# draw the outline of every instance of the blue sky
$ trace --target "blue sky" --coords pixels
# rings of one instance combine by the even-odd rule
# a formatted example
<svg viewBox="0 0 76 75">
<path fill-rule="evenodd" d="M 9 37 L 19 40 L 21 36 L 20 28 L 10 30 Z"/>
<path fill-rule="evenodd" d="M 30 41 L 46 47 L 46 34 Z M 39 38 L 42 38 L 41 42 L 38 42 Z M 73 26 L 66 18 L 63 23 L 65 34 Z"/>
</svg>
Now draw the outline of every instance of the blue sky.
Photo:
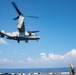
<svg viewBox="0 0 76 75">
<path fill-rule="evenodd" d="M 12 40 L 8 40 L 5 38 L 0 38 L 0 68 L 44 68 L 61 67 L 69 67 L 70 62 L 71 63 L 75 65 L 73 66 L 76 66 L 76 31 L 76 1 L 74 0 L 1 0 L 0 5 L 0 30 L 11 31 L 9 32 L 17 31 L 17 21 L 13 21 L 12 19 L 18 15 L 17 13 L 11 4 L 12 1 L 15 1 L 18 7 L 24 15 L 34 15 L 39 17 L 39 19 L 35 19 L 25 18 L 25 24 L 26 30 L 38 30 L 41 32 L 37 33 L 41 38 L 38 42 L 34 41 L 30 41 L 27 43 L 26 43 L 23 41 L 19 42 L 21 43 L 17 43 L 17 41 Z"/>
</svg>

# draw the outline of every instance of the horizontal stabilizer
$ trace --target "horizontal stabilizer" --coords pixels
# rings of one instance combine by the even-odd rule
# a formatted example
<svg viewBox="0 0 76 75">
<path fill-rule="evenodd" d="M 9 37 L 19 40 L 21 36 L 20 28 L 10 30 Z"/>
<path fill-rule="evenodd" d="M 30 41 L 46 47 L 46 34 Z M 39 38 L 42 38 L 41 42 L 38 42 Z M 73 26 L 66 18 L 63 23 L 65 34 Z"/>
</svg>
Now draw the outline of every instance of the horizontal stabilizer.
<svg viewBox="0 0 76 75">
<path fill-rule="evenodd" d="M 35 33 L 40 31 L 26 31 L 29 33 Z"/>
<path fill-rule="evenodd" d="M 38 19 L 40 17 L 34 16 L 24 16 L 27 17 L 34 18 Z"/>
</svg>

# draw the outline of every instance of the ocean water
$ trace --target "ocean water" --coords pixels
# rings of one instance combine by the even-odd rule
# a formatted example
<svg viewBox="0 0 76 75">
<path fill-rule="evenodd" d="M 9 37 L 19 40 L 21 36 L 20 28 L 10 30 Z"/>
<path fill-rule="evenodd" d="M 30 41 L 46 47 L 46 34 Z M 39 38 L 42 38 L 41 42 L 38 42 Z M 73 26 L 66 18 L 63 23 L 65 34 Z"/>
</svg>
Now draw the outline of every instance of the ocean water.
<svg viewBox="0 0 76 75">
<path fill-rule="evenodd" d="M 33 68 L 29 69 L 0 69 L 0 73 L 43 73 L 56 72 L 71 72 L 71 69 L 69 68 Z"/>
</svg>

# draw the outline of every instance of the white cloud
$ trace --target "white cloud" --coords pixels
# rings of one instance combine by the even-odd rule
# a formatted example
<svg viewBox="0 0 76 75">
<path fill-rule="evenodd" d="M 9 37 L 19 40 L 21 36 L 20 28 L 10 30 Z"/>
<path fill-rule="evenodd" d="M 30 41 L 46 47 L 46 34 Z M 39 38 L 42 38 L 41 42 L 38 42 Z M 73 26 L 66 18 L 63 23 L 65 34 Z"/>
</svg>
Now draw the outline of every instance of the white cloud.
<svg viewBox="0 0 76 75">
<path fill-rule="evenodd" d="M 21 60 L 18 62 L 21 64 L 25 64 L 25 61 Z"/>
<path fill-rule="evenodd" d="M 36 58 L 38 59 L 29 57 L 27 59 L 21 60 L 23 59 L 15 60 L 16 61 L 11 60 L 4 58 L 6 59 L 0 59 L 0 63 L 3 64 L 13 63 L 14 65 L 18 64 L 19 66 L 18 67 L 22 65 L 23 65 L 24 68 L 24 66 L 31 67 L 29 66 L 36 67 L 65 67 L 69 66 L 70 63 L 74 64 L 76 67 L 76 62 L 75 64 L 76 60 L 76 50 L 74 49 L 62 55 L 58 54 L 49 53 L 49 54 L 44 53 L 40 53 L 40 58 Z M 25 54 L 21 54 L 24 56 L 25 56 Z M 15 67 L 16 67 L 16 66 L 15 65 Z"/>
<path fill-rule="evenodd" d="M 46 54 L 44 53 L 40 53 L 41 56 L 46 56 Z"/>
<path fill-rule="evenodd" d="M 25 60 L 30 63 L 31 63 L 35 61 L 35 60 L 30 57 Z"/>
<path fill-rule="evenodd" d="M 40 53 L 41 57 L 42 58 L 38 61 L 40 61 L 44 60 L 42 61 L 47 62 L 48 59 L 45 53 Z"/>
<path fill-rule="evenodd" d="M 7 44 L 7 42 L 2 38 L 0 38 L 0 44 Z"/>
<path fill-rule="evenodd" d="M 11 60 L 10 60 L 6 58 L 2 59 L 0 59 L 0 63 L 4 63 L 2 64 L 9 63 L 13 63 L 15 61 Z"/>
<path fill-rule="evenodd" d="M 67 52 L 67 53 L 62 55 L 50 53 L 47 55 L 44 53 L 40 53 L 40 55 L 41 57 L 37 59 L 33 59 L 30 57 L 26 60 L 31 63 L 34 62 L 32 63 L 37 64 L 38 67 L 38 63 L 40 65 L 41 64 L 45 66 L 46 64 L 46 66 L 51 65 L 51 67 L 57 67 L 61 66 L 59 67 L 64 66 L 69 66 L 70 63 L 72 63 L 76 62 L 76 50 L 74 49 L 69 52 Z M 76 64 L 75 63 L 75 65 L 76 65 Z"/>
<path fill-rule="evenodd" d="M 74 49 L 72 50 L 66 54 L 69 56 L 76 56 L 76 50 Z"/>
</svg>

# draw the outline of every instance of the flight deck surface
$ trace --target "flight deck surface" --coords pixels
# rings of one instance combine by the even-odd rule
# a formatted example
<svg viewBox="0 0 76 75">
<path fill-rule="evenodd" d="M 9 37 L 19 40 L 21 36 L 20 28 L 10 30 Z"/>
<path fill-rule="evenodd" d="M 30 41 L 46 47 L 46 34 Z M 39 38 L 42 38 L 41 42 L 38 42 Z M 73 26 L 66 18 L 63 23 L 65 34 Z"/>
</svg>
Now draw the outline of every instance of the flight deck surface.
<svg viewBox="0 0 76 75">
<path fill-rule="evenodd" d="M 72 73 L 70 72 L 55 72 L 57 73 L 53 72 L 48 72 L 50 73 L 27 73 L 29 74 L 25 73 L 0 73 L 0 75 L 72 75 Z M 74 74 L 75 75 L 76 75 L 76 73 Z"/>
</svg>

